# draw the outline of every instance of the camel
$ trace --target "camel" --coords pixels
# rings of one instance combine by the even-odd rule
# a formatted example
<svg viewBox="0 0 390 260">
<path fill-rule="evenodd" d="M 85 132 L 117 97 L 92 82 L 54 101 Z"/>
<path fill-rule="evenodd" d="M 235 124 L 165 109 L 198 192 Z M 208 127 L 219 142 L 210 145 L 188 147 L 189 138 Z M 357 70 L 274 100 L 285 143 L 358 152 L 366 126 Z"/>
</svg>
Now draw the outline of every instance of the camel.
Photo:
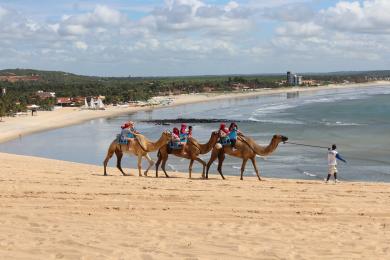
<svg viewBox="0 0 390 260">
<path fill-rule="evenodd" d="M 190 160 L 189 169 L 189 177 L 191 180 L 192 174 L 192 168 L 194 161 L 198 161 L 203 165 L 202 178 L 204 178 L 205 172 L 206 162 L 197 157 L 201 154 L 207 154 L 216 144 L 218 140 L 219 136 L 218 130 L 211 134 L 209 141 L 205 144 L 200 144 L 195 138 L 189 137 L 186 145 L 181 149 L 171 149 L 168 144 L 161 147 L 158 152 L 158 159 L 156 163 L 156 179 L 158 176 L 158 169 L 161 162 L 162 162 L 161 167 L 164 172 L 166 177 L 169 178 L 168 174 L 166 173 L 165 166 L 168 159 L 168 155 L 172 154 L 178 157 L 185 158 Z"/>
<path fill-rule="evenodd" d="M 243 175 L 248 158 L 251 160 L 257 176 L 260 181 L 262 180 L 259 173 L 256 162 L 256 155 L 265 156 L 272 154 L 277 148 L 280 142 L 285 142 L 289 139 L 287 137 L 280 135 L 274 135 L 269 145 L 264 147 L 257 144 L 252 138 L 239 135 L 235 146 L 237 149 L 233 150 L 230 145 L 223 146 L 218 144 L 213 148 L 210 160 L 207 164 L 206 179 L 208 178 L 209 169 L 212 163 L 218 158 L 218 167 L 217 169 L 222 178 L 222 179 L 226 179 L 222 173 L 222 165 L 225 158 L 225 154 L 236 157 L 242 158 L 241 175 L 240 180 L 243 180 Z"/>
<path fill-rule="evenodd" d="M 104 165 L 104 176 L 108 175 L 106 169 L 108 162 L 115 152 L 117 159 L 117 167 L 121 172 L 125 176 L 127 176 L 122 169 L 121 164 L 121 160 L 124 153 L 132 154 L 138 156 L 138 165 L 139 176 L 142 176 L 141 171 L 141 167 L 142 157 L 144 157 L 148 160 L 149 164 L 147 170 L 143 173 L 146 177 L 150 168 L 154 165 L 154 161 L 150 157 L 148 153 L 153 152 L 157 150 L 166 144 L 171 138 L 171 133 L 166 130 L 156 142 L 151 142 L 144 136 L 140 134 L 136 134 L 134 141 L 130 143 L 130 147 L 126 144 L 119 144 L 115 138 L 110 145 L 105 159 L 103 163 Z"/>
</svg>

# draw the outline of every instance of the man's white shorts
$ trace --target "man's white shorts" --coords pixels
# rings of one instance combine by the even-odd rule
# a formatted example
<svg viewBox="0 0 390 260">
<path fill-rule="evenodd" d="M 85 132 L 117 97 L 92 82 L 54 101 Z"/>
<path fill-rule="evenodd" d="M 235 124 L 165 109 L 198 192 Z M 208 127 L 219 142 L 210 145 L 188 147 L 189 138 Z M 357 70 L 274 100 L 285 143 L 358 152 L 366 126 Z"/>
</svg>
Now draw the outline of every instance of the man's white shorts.
<svg viewBox="0 0 390 260">
<path fill-rule="evenodd" d="M 328 170 L 328 174 L 329 174 L 333 175 L 338 172 L 337 171 L 336 165 L 329 165 Z"/>
</svg>

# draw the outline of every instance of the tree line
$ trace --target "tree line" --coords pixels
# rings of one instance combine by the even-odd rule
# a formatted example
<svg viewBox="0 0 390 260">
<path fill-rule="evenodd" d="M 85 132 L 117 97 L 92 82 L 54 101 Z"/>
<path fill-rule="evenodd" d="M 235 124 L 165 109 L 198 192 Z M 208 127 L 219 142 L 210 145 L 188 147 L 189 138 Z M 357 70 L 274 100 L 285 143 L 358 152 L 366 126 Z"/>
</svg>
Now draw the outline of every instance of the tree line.
<svg viewBox="0 0 390 260">
<path fill-rule="evenodd" d="M 9 75 L 25 76 L 26 75 L 39 75 L 39 80 L 35 81 L 18 81 L 14 82 L 0 81 L 0 88 L 7 88 L 7 95 L 0 97 L 0 116 L 10 113 L 24 111 L 28 104 L 35 104 L 40 105 L 42 109 L 50 109 L 56 102 L 55 98 L 41 99 L 35 94 L 39 90 L 50 92 L 56 92 L 56 97 L 81 97 L 102 95 L 106 97 L 105 103 L 117 103 L 131 101 L 143 101 L 158 95 L 197 93 L 213 91 L 218 92 L 233 91 L 238 84 L 242 84 L 251 89 L 284 87 L 283 81 L 287 78 L 284 74 L 256 75 L 216 76 L 169 77 L 103 77 L 85 76 L 57 71 L 46 71 L 18 69 L 0 71 L 0 76 Z M 356 72 L 313 74 L 312 75 L 304 74 L 305 78 L 315 79 L 325 83 L 338 83 L 347 80 L 354 82 L 362 82 L 367 81 L 367 77 L 377 76 L 384 77 L 390 75 L 389 71 L 379 71 L 375 72 Z"/>
</svg>

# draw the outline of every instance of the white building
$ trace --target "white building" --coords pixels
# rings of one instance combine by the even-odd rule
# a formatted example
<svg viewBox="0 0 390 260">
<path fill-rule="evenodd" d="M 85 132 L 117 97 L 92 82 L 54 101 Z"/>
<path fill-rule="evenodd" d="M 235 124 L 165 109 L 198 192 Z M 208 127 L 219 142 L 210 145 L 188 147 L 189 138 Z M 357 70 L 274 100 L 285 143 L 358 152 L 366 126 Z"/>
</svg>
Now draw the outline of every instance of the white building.
<svg viewBox="0 0 390 260">
<path fill-rule="evenodd" d="M 88 101 L 86 97 L 84 100 L 84 106 L 81 108 L 86 109 L 93 109 L 93 110 L 97 109 L 101 110 L 105 110 L 105 106 L 102 100 L 99 95 L 99 97 L 95 98 L 95 99 L 92 97 L 88 98 Z"/>
<path fill-rule="evenodd" d="M 301 85 L 302 83 L 303 77 L 302 76 L 294 75 L 294 83 L 293 81 L 294 84 L 292 85 Z"/>
<path fill-rule="evenodd" d="M 47 92 L 40 90 L 39 89 L 36 93 L 36 95 L 40 97 L 42 99 L 50 98 L 54 98 L 56 97 L 56 93 L 54 92 Z"/>
<path fill-rule="evenodd" d="M 300 76 L 296 74 L 292 74 L 289 70 L 287 73 L 287 84 L 293 86 L 297 86 L 302 84 L 303 82 L 303 76 Z"/>
</svg>

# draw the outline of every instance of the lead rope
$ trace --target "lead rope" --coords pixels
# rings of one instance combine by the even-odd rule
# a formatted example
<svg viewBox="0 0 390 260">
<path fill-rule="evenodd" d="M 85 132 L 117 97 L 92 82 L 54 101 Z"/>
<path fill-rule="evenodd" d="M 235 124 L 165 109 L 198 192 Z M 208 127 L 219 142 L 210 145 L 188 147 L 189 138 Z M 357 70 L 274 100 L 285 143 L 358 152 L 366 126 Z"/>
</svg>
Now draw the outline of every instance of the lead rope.
<svg viewBox="0 0 390 260">
<path fill-rule="evenodd" d="M 304 144 L 298 143 L 287 141 L 282 143 L 287 144 L 288 144 L 300 146 L 310 147 L 315 148 L 319 148 L 328 149 L 328 147 L 321 146 L 311 145 Z"/>
</svg>

